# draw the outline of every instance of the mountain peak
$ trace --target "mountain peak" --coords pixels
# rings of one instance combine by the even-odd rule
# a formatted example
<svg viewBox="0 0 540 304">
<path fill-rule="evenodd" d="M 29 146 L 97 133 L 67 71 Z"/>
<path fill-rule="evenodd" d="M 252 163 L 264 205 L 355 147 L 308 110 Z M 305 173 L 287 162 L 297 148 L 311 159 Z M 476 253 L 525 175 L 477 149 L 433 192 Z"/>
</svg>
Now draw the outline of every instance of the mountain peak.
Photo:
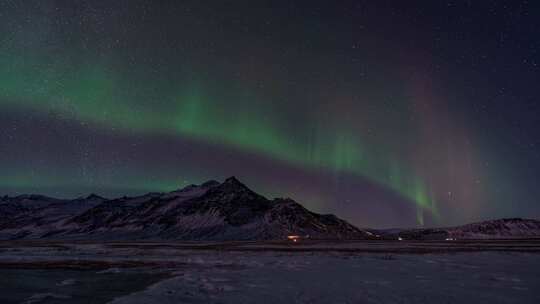
<svg viewBox="0 0 540 304">
<path fill-rule="evenodd" d="M 94 193 L 92 193 L 86 197 L 86 199 L 91 200 L 104 200 L 106 199 Z"/>
<path fill-rule="evenodd" d="M 232 176 L 224 180 L 225 181 L 215 188 L 220 190 L 217 191 L 233 192 L 236 193 L 249 193 L 253 195 L 258 195 L 247 186 L 241 182 L 240 182 L 236 177 Z"/>
<path fill-rule="evenodd" d="M 247 186 L 246 186 L 238 180 L 235 176 L 232 176 L 228 178 L 221 184 L 224 185 L 234 186 L 238 187 L 247 188 Z"/>
<path fill-rule="evenodd" d="M 218 181 L 214 180 L 210 180 L 208 181 L 207 181 L 202 184 L 201 183 L 201 187 L 209 188 L 211 187 L 218 186 L 220 183 Z"/>
</svg>

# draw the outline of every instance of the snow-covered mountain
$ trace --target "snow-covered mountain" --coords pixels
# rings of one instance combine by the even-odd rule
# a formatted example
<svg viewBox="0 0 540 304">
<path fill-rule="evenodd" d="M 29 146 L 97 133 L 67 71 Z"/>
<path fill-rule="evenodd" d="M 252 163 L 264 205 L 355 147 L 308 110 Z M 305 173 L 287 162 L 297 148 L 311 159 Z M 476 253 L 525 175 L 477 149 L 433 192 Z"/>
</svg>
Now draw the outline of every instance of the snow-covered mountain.
<svg viewBox="0 0 540 304">
<path fill-rule="evenodd" d="M 259 240 L 284 239 L 289 235 L 297 235 L 319 239 L 373 239 L 377 235 L 384 239 L 407 239 L 424 240 L 510 238 L 540 237 L 540 221 L 520 218 L 494 220 L 460 226 L 444 228 L 375 230 L 361 230 L 333 215 L 322 215 L 310 211 L 291 199 L 285 198 L 267 199 L 251 190 L 232 176 L 223 182 L 211 181 L 198 185 L 191 185 L 179 190 L 166 193 L 149 193 L 141 196 L 108 199 L 95 195 L 69 200 L 57 199 L 39 195 L 22 195 L 14 197 L 0 197 L 0 239 L 41 238 L 68 239 L 113 239 L 118 240 L 155 239 L 204 240 Z"/>
<path fill-rule="evenodd" d="M 512 218 L 484 221 L 460 226 L 441 228 L 411 229 L 406 229 L 380 230 L 376 232 L 386 238 L 396 238 L 400 237 L 403 239 L 421 240 L 470 239 L 494 239 L 519 238 L 540 237 L 540 221 L 532 219 Z"/>
<path fill-rule="evenodd" d="M 253 240 L 284 239 L 289 235 L 298 235 L 321 239 L 361 239 L 371 237 L 369 233 L 359 229 L 333 215 L 323 215 L 312 212 L 290 199 L 280 198 L 270 200 L 252 191 L 232 176 L 222 183 L 210 181 L 200 185 L 192 185 L 179 190 L 167 193 L 151 193 L 136 197 L 126 197 L 109 200 L 95 195 L 74 200 L 60 200 L 37 195 L 12 197 L 4 197 L 0 199 L 0 238 L 5 239 L 27 238 L 90 239 L 171 239 L 194 240 Z"/>
</svg>

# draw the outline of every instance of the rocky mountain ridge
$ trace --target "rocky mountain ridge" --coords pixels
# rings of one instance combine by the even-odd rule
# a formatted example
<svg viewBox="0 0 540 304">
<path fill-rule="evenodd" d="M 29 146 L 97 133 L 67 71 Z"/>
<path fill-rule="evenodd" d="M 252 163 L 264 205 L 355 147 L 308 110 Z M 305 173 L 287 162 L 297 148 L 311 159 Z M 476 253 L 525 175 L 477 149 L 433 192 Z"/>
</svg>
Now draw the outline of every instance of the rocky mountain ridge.
<svg viewBox="0 0 540 304">
<path fill-rule="evenodd" d="M 0 239 L 38 238 L 61 239 L 109 239 L 120 240 L 153 239 L 204 240 L 255 240 L 286 239 L 288 235 L 299 235 L 306 237 L 321 239 L 363 239 L 371 237 L 370 233 L 359 229 L 333 215 L 322 215 L 310 211 L 291 199 L 281 198 L 270 200 L 254 192 L 232 176 L 222 183 L 211 181 L 198 185 L 191 185 L 179 190 L 167 193 L 150 193 L 136 197 L 124 197 L 109 200 L 93 194 L 87 197 L 73 200 L 61 200 L 38 195 L 25 195 L 14 197 L 4 197 L 0 199 Z"/>
<path fill-rule="evenodd" d="M 400 238 L 404 240 L 448 240 L 471 239 L 502 239 L 525 238 L 533 238 L 540 237 L 540 221 L 532 219 L 512 218 L 504 218 L 502 219 L 490 220 L 458 226 L 441 228 L 426 228 L 404 229 L 372 230 L 368 230 L 372 233 L 380 236 L 380 238 L 391 239 L 396 239 Z"/>
</svg>

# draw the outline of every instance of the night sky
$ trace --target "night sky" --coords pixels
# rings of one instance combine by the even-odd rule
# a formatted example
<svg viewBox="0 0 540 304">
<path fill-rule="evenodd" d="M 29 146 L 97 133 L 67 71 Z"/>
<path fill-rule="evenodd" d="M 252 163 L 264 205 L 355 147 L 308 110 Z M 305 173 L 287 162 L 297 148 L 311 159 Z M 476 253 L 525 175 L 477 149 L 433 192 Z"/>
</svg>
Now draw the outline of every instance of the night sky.
<svg viewBox="0 0 540 304">
<path fill-rule="evenodd" d="M 211 179 L 221 180 L 233 174 L 257 192 L 268 196 L 291 197 L 315 212 L 333 213 L 361 227 L 442 226 L 501 217 L 540 218 L 540 5 L 535 1 L 125 1 L 4 1 L 0 1 L 0 194 L 38 193 L 59 197 L 75 197 L 95 193 L 109 197 L 172 190 Z"/>
</svg>

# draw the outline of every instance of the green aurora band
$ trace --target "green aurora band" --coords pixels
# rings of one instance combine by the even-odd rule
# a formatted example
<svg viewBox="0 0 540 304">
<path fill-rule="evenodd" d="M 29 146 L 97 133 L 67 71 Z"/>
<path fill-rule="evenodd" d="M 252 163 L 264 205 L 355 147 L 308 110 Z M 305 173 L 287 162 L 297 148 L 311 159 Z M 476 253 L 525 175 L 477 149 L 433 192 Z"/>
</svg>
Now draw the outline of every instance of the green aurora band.
<svg viewBox="0 0 540 304">
<path fill-rule="evenodd" d="M 363 177 L 392 190 L 417 205 L 417 221 L 423 225 L 424 210 L 438 218 L 436 205 L 428 186 L 406 166 L 400 165 L 395 157 L 372 152 L 359 141 L 359 135 L 353 134 L 345 128 L 318 128 L 316 121 L 305 129 L 313 136 L 298 139 L 279 119 L 273 119 L 272 109 L 262 109 L 260 104 L 244 102 L 241 107 L 232 105 L 224 107 L 218 97 L 204 93 L 205 82 L 179 79 L 180 84 L 172 90 L 153 81 L 148 81 L 143 85 L 133 85 L 132 79 L 124 77 L 112 67 L 97 60 L 95 64 L 81 64 L 53 61 L 49 58 L 15 55 L 0 49 L 0 82 L 0 106 L 51 112 L 91 124 L 142 133 L 159 133 L 177 135 L 260 155 L 306 169 L 323 170 L 337 174 L 344 173 Z M 162 101 L 157 101 L 153 108 L 139 101 L 150 98 L 149 89 L 159 91 Z M 23 184 L 19 176 L 17 184 Z"/>
</svg>

